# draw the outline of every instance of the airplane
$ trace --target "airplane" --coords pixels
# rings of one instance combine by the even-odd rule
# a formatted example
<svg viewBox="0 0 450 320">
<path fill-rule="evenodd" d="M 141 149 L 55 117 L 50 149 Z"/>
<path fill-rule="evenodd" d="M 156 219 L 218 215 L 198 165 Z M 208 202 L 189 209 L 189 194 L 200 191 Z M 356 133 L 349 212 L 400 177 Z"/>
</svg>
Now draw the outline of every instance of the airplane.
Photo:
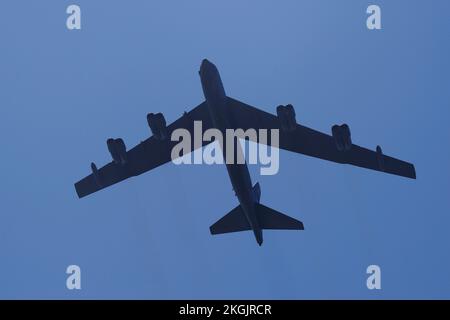
<svg viewBox="0 0 450 320">
<path fill-rule="evenodd" d="M 330 135 L 311 129 L 296 122 L 293 105 L 278 106 L 275 115 L 266 112 L 232 98 L 226 95 L 218 69 L 212 62 L 204 59 L 201 64 L 199 73 L 205 100 L 190 111 L 184 114 L 168 126 L 162 113 L 148 113 L 147 119 L 152 135 L 144 141 L 128 151 L 122 139 L 107 139 L 107 146 L 112 158 L 111 162 L 99 169 L 91 162 L 91 174 L 76 183 L 75 188 L 79 199 L 131 177 L 139 175 L 171 161 L 171 151 L 176 143 L 169 138 L 175 129 L 184 128 L 190 132 L 193 140 L 194 121 L 202 121 L 203 130 L 215 128 L 223 132 L 227 129 L 279 129 L 278 148 L 337 163 L 351 165 L 409 178 L 416 179 L 416 172 L 413 164 L 385 155 L 379 145 L 374 151 L 359 146 L 352 143 L 350 130 L 347 124 L 333 126 Z M 260 204 L 261 190 L 258 182 L 253 186 L 246 162 L 242 163 L 225 164 L 239 204 L 209 228 L 212 235 L 243 231 L 253 231 L 257 243 L 261 246 L 263 242 L 263 229 L 292 230 L 304 230 L 303 222 Z M 192 142 L 189 153 L 210 143 L 203 141 L 200 145 Z M 241 148 L 239 144 L 235 144 L 235 148 Z M 265 144 L 272 145 L 269 139 Z M 222 153 L 225 159 L 225 147 Z"/>
</svg>

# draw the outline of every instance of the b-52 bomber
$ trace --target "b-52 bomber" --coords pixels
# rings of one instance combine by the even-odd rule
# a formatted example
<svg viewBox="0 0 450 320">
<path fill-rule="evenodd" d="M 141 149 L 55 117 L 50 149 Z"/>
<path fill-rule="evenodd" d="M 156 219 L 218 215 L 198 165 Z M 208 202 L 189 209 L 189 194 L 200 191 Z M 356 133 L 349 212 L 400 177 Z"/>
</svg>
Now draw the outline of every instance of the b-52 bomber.
<svg viewBox="0 0 450 320">
<path fill-rule="evenodd" d="M 206 100 L 167 126 L 163 115 L 150 113 L 146 119 L 153 135 L 128 151 L 122 139 L 108 139 L 107 145 L 112 157 L 112 161 L 99 169 L 92 162 L 90 174 L 75 184 L 76 193 L 81 198 L 129 178 L 149 171 L 172 160 L 171 151 L 176 144 L 170 137 L 175 130 L 181 128 L 189 131 L 194 137 L 194 121 L 201 121 L 203 131 L 214 128 L 224 132 L 228 129 L 258 129 L 279 130 L 278 148 L 337 163 L 351 165 L 414 179 L 417 178 L 413 164 L 383 154 L 381 147 L 377 146 L 375 152 L 352 143 L 349 125 L 333 125 L 330 135 L 311 129 L 296 122 L 294 108 L 290 105 L 277 107 L 276 116 L 227 96 L 224 89 L 218 70 L 214 64 L 204 59 L 201 64 L 199 73 L 205 99 Z M 242 163 L 226 163 L 226 167 L 239 203 L 236 207 L 210 227 L 211 235 L 242 231 L 252 231 L 259 246 L 263 243 L 263 229 L 296 230 L 303 230 L 303 223 L 266 206 L 260 203 L 261 190 L 258 182 L 253 187 L 246 161 Z M 191 143 L 189 153 L 210 143 L 204 140 L 201 144 Z M 266 144 L 271 146 L 271 141 L 267 140 Z M 224 159 L 227 153 L 223 150 Z"/>
</svg>

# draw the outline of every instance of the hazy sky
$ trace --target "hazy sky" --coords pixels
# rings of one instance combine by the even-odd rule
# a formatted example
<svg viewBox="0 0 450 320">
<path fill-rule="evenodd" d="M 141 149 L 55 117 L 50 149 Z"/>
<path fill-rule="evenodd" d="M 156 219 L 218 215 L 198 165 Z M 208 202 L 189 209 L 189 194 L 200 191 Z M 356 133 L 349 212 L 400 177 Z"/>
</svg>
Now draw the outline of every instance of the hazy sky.
<svg viewBox="0 0 450 320">
<path fill-rule="evenodd" d="M 0 132 L 1 138 L 0 199 L 0 298 L 450 298 L 450 253 L 448 249 L 450 217 L 449 85 L 450 61 L 450 3 L 446 1 L 254 1 L 60 1 L 2 1 L 0 17 Z M 224 166 L 177 166 L 170 164 L 79 200 L 72 184 L 89 173 L 91 160 L 100 167 L 110 161 L 105 139 L 122 137 L 129 148 L 150 136 L 145 114 L 162 111 L 169 123 L 204 100 L 197 71 L 203 57 L 217 64 L 228 95 L 275 114 L 277 104 L 294 104 L 298 123 L 329 133 L 333 124 L 349 123 L 354 143 L 373 148 L 380 143 L 385 153 L 416 164 L 417 181 L 352 167 L 345 166 L 282 151 L 279 174 L 260 177 L 258 165 L 250 168 L 254 182 L 261 182 L 262 203 L 303 221 L 306 230 L 299 232 L 266 231 L 264 245 L 259 248 L 251 232 L 211 236 L 208 227 L 238 204 Z M 382 9 L 382 30 L 370 31 L 366 28 L 366 7 L 374 2 Z M 66 7 L 75 2 L 82 10 L 82 30 L 69 31 L 66 27 Z M 366 286 L 366 268 L 373 263 L 381 267 L 383 289 L 370 291 Z M 73 263 L 81 267 L 82 290 L 67 290 L 65 269 Z"/>
</svg>

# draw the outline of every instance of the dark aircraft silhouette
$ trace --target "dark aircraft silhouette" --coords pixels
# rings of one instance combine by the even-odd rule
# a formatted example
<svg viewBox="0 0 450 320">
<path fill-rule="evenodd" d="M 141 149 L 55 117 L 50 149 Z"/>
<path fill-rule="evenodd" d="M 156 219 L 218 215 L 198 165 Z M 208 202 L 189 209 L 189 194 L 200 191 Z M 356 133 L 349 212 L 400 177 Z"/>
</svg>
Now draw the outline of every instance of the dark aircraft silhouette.
<svg viewBox="0 0 450 320">
<path fill-rule="evenodd" d="M 77 194 L 81 198 L 126 179 L 146 172 L 172 160 L 170 151 L 179 141 L 171 141 L 170 136 L 175 129 L 184 128 L 191 133 L 191 152 L 211 142 L 202 142 L 202 146 L 194 144 L 194 121 L 202 121 L 203 132 L 211 128 L 216 128 L 223 132 L 227 129 L 279 129 L 279 148 L 338 163 L 352 165 L 415 179 L 416 175 L 414 165 L 385 155 L 378 145 L 375 152 L 352 143 L 350 130 L 347 124 L 332 126 L 332 136 L 314 130 L 296 123 L 295 112 L 291 105 L 277 107 L 277 116 L 268 113 L 226 96 L 219 73 L 215 65 L 206 59 L 202 61 L 199 73 L 204 94 L 206 100 L 167 127 L 163 114 L 147 114 L 147 121 L 153 135 L 127 152 L 123 139 L 107 139 L 107 145 L 113 160 L 99 170 L 93 162 L 91 165 L 92 173 L 75 184 Z M 262 229 L 303 230 L 302 222 L 260 204 L 260 187 L 258 182 L 253 187 L 246 163 L 240 164 L 225 164 L 233 187 L 240 204 L 210 227 L 211 234 L 216 234 L 252 230 L 259 245 L 263 242 Z M 224 159 L 227 153 L 223 147 Z M 266 143 L 271 146 L 270 138 Z M 240 148 L 239 144 L 235 144 L 235 148 Z"/>
</svg>

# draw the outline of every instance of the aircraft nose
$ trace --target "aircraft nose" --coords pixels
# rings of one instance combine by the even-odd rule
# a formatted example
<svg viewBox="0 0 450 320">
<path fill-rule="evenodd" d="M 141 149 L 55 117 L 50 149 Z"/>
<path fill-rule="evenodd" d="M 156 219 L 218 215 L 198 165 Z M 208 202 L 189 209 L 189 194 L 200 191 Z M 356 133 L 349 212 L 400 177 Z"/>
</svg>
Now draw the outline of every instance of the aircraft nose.
<svg viewBox="0 0 450 320">
<path fill-rule="evenodd" d="M 203 59 L 200 68 L 199 73 L 202 78 L 211 80 L 218 76 L 218 72 L 216 67 L 213 63 L 206 59 Z"/>
<path fill-rule="evenodd" d="M 210 63 L 207 59 L 203 59 L 200 67 L 200 71 L 198 72 L 203 73 L 205 72 L 203 71 L 205 71 L 207 67 Z"/>
<path fill-rule="evenodd" d="M 207 59 L 203 59 L 201 65 L 201 67 L 203 67 L 210 63 Z"/>
</svg>

